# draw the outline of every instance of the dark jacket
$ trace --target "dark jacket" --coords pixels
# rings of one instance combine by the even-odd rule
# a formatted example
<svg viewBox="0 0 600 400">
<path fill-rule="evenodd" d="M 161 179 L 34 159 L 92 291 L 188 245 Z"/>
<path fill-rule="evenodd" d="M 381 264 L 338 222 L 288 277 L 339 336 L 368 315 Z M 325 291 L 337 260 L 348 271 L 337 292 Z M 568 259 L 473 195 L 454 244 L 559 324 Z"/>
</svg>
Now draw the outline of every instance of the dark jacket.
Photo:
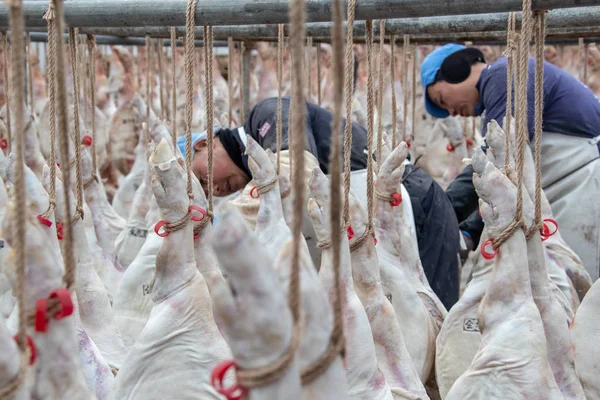
<svg viewBox="0 0 600 400">
<path fill-rule="evenodd" d="M 323 172 L 329 174 L 330 147 L 332 130 L 331 126 L 333 117 L 332 113 L 314 104 L 306 102 L 307 107 L 305 129 L 305 149 L 316 157 Z M 244 130 L 265 149 L 270 149 L 274 152 L 278 151 L 276 146 L 277 98 L 268 98 L 258 102 L 251 110 L 244 125 Z M 366 169 L 367 159 L 365 152 L 367 148 L 367 132 L 365 128 L 352 122 L 352 137 L 351 170 Z M 290 101 L 290 97 L 282 97 L 282 141 L 281 150 L 288 150 L 288 125 Z M 342 119 L 342 131 L 345 125 L 345 119 Z"/>
</svg>

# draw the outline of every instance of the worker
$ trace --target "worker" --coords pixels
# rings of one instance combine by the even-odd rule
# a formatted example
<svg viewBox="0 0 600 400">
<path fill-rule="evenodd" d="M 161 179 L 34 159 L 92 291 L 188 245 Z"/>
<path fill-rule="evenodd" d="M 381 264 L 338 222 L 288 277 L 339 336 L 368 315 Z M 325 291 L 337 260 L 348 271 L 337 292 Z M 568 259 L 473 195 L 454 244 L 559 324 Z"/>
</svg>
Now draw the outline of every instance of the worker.
<svg viewBox="0 0 600 400">
<path fill-rule="evenodd" d="M 542 172 L 541 184 L 549 202 L 563 238 L 580 257 L 593 280 L 598 278 L 600 266 L 600 142 L 600 101 L 586 86 L 566 72 L 548 62 L 544 62 L 543 93 L 543 123 L 541 168 Z M 460 115 L 464 117 L 483 116 L 482 137 L 486 135 L 487 125 L 493 119 L 502 126 L 506 111 L 507 85 L 507 57 L 502 57 L 493 63 L 486 63 L 482 51 L 457 44 L 446 44 L 432 52 L 423 60 L 421 68 L 421 81 L 425 92 L 424 101 L 428 113 L 437 118 Z M 471 247 L 476 247 L 483 228 L 481 217 L 477 215 L 478 199 L 472 183 L 473 167 L 469 165 L 446 190 L 455 210 L 464 236 L 471 243 Z M 529 140 L 533 142 L 534 128 L 534 83 L 535 59 L 530 56 L 528 66 L 527 101 L 527 113 Z"/>
<path fill-rule="evenodd" d="M 413 212 L 416 235 L 423 267 L 433 289 L 449 309 L 458 299 L 458 260 L 459 238 L 458 224 L 451 205 L 443 190 L 427 173 L 411 164 L 405 166 L 403 184 L 410 197 Z M 249 113 L 244 126 L 233 129 L 219 128 L 215 130 L 213 174 L 213 193 L 217 196 L 226 196 L 243 189 L 242 194 L 228 202 L 242 209 L 242 213 L 250 224 L 254 224 L 259 201 L 250 197 L 250 191 L 255 185 L 248 185 L 252 178 L 244 152 L 247 133 L 264 148 L 277 152 L 276 143 L 277 98 L 268 98 L 258 102 Z M 318 166 L 325 174 L 329 174 L 329 166 L 332 113 L 314 104 L 306 102 L 305 155 L 306 170 L 310 171 Z M 366 182 L 367 151 L 367 130 L 353 122 L 352 131 L 351 170 L 363 174 L 362 183 Z M 206 190 L 208 162 L 206 133 L 193 135 L 193 152 L 192 169 Z M 288 124 L 290 99 L 286 96 L 282 100 L 282 138 L 281 153 L 282 173 L 289 164 L 288 141 Z M 181 152 L 185 157 L 185 136 L 177 142 Z M 315 238 L 314 231 L 311 235 L 305 230 L 305 237 Z M 308 220 L 303 226 L 313 228 Z"/>
</svg>

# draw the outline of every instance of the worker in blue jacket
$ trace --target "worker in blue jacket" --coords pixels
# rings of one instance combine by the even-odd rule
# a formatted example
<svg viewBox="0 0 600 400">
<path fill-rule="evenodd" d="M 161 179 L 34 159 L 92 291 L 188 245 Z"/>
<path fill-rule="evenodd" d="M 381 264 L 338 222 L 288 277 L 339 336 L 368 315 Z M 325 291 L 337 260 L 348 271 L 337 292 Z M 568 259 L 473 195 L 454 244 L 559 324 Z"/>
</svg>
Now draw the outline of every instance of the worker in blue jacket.
<svg viewBox="0 0 600 400">
<path fill-rule="evenodd" d="M 580 257 L 593 280 L 598 279 L 600 263 L 600 102 L 590 89 L 566 72 L 544 61 L 542 160 L 542 187 L 550 203 L 563 238 Z M 493 63 L 486 63 L 482 51 L 456 44 L 447 44 L 430 53 L 424 60 L 421 67 L 421 81 L 424 89 L 426 110 L 436 118 L 460 115 L 466 117 L 483 115 L 482 135 L 485 136 L 488 122 L 494 120 L 502 126 L 506 111 L 507 83 L 507 57 L 502 57 Z M 478 201 L 472 182 L 473 169 L 468 165 L 464 171 L 447 189 L 447 194 L 453 204 L 465 238 L 475 247 L 484 225 L 477 213 Z M 533 142 L 534 128 L 534 76 L 535 58 L 529 57 L 527 93 L 528 104 L 527 111 L 529 138 Z"/>
</svg>

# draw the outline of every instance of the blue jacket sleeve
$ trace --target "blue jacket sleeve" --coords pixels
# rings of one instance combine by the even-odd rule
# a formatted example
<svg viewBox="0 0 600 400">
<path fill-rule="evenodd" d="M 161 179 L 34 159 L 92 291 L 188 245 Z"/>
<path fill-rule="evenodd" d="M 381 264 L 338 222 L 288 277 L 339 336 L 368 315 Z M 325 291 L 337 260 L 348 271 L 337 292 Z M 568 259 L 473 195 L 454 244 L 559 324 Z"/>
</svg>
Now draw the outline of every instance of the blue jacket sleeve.
<svg viewBox="0 0 600 400">
<path fill-rule="evenodd" d="M 482 137 L 487 133 L 487 125 L 491 120 L 495 120 L 501 126 L 503 126 L 503 120 L 506 114 L 507 84 L 507 70 L 505 65 L 501 65 L 494 69 L 488 72 L 484 88 L 480 94 L 482 99 L 485 110 L 485 116 L 482 129 Z"/>
</svg>

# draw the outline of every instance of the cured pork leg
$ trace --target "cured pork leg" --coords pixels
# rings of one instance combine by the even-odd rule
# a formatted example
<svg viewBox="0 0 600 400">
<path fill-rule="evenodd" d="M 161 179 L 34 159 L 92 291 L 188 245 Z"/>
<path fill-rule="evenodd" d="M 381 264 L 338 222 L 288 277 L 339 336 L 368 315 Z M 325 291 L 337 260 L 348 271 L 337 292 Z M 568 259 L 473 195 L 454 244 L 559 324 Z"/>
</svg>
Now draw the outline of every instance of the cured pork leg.
<svg viewBox="0 0 600 400">
<path fill-rule="evenodd" d="M 138 339 L 131 348 L 126 360 L 117 377 L 113 394 L 114 399 L 131 398 L 187 398 L 220 399 L 219 395 L 208 382 L 212 368 L 230 354 L 213 318 L 210 299 L 203 276 L 198 271 L 194 255 L 193 226 L 188 222 L 183 228 L 169 233 L 164 239 L 156 258 L 156 273 L 151 295 L 154 305 L 148 321 Z M 150 162 L 155 172 L 152 182 L 152 188 L 164 221 L 175 222 L 185 217 L 189 207 L 189 200 L 186 191 L 185 174 L 171 150 L 167 142 L 163 140 L 152 154 Z"/>
<path fill-rule="evenodd" d="M 242 217 L 233 210 L 222 215 L 214 228 L 211 243 L 222 270 L 227 276 L 227 282 L 221 278 L 210 278 L 208 282 L 217 322 L 230 347 L 237 365 L 249 369 L 267 366 L 279 359 L 290 346 L 293 332 L 293 323 L 285 291 L 278 281 L 273 264 L 267 252 L 247 225 Z M 251 400 L 260 399 L 289 399 L 294 400 L 303 398 L 298 360 L 294 359 L 289 367 L 279 379 L 265 386 L 250 389 L 247 398 Z"/>
<path fill-rule="evenodd" d="M 538 310 L 533 299 L 527 259 L 527 246 L 523 231 L 518 228 L 500 248 L 494 259 L 495 264 L 488 290 L 482 301 L 478 315 L 479 327 L 482 332 L 482 342 L 469 368 L 455 383 L 445 399 L 563 399 L 562 395 L 556 384 L 548 360 L 544 327 Z M 491 237 L 497 237 L 515 219 L 517 190 L 507 177 L 491 164 L 482 151 L 478 149 L 473 158 L 474 175 L 473 182 L 480 198 L 481 212 Z"/>
<path fill-rule="evenodd" d="M 392 395 L 387 382 L 378 364 L 373 337 L 369 323 L 368 317 L 355 291 L 350 262 L 350 255 L 347 236 L 344 231 L 342 236 L 340 264 L 341 272 L 341 290 L 346 346 L 347 377 L 350 399 L 391 399 Z M 329 195 L 329 182 L 327 178 L 319 168 L 315 168 L 309 180 L 309 185 L 312 196 L 308 203 L 308 210 L 319 241 L 331 240 L 330 217 L 331 209 Z M 335 292 L 332 248 L 322 248 L 320 279 L 332 302 Z"/>
</svg>

